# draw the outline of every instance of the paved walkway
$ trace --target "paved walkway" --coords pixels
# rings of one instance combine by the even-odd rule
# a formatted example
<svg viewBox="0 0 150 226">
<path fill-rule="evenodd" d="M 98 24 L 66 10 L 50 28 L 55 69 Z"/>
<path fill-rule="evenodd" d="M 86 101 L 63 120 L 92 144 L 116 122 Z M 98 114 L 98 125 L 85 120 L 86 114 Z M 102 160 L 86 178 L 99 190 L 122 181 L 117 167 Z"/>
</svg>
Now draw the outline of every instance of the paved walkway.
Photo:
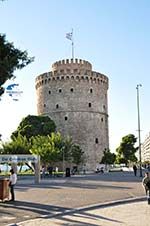
<svg viewBox="0 0 150 226">
<path fill-rule="evenodd" d="M 145 201 L 130 203 L 122 204 L 104 208 L 106 207 L 100 208 L 102 207 L 82 210 L 68 214 L 55 216 L 56 217 L 50 218 L 48 216 L 44 219 L 39 218 L 35 220 L 32 220 L 24 222 L 17 224 L 19 226 L 109 226 L 149 226 L 150 224 L 150 205 L 148 205 L 146 199 Z"/>
<path fill-rule="evenodd" d="M 40 184 L 34 184 L 34 181 L 26 179 L 19 179 L 15 189 L 16 195 L 16 200 L 14 203 L 8 202 L 0 203 L 0 226 L 12 225 L 35 226 L 51 225 L 61 225 L 65 226 L 68 225 L 72 226 L 81 225 L 94 226 L 98 225 L 103 226 L 105 222 L 108 226 L 112 223 L 117 222 L 110 220 L 113 219 L 118 220 L 117 225 L 122 221 L 118 219 L 120 215 L 116 216 L 111 214 L 107 216 L 108 213 L 102 212 L 113 207 L 109 202 L 116 202 L 116 200 L 131 199 L 136 199 L 142 197 L 145 193 L 141 184 L 141 177 L 135 177 L 132 172 L 114 172 L 106 174 L 81 175 L 69 178 L 54 178 L 42 180 Z M 119 206 L 120 203 L 116 203 L 114 207 L 120 209 L 126 204 Z M 108 202 L 107 208 L 103 203 L 105 203 Z M 31 219 L 36 219 L 35 221 L 31 221 Z M 133 214 L 130 210 L 129 214 Z M 138 213 L 134 213 L 135 217 Z M 24 221 L 26 223 L 18 223 Z M 138 200 L 143 201 L 143 198 Z M 124 209 L 123 213 L 127 211 Z M 131 223 L 130 226 L 134 226 Z M 97 223 L 92 223 L 94 221 Z"/>
</svg>

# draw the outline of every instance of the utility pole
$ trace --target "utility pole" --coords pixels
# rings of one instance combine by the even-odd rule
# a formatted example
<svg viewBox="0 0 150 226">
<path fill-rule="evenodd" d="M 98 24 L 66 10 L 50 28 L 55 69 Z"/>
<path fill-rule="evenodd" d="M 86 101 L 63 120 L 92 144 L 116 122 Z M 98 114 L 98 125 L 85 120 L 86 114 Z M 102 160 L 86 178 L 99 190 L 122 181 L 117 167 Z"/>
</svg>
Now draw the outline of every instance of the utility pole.
<svg viewBox="0 0 150 226">
<path fill-rule="evenodd" d="M 140 170 L 140 177 L 142 177 L 142 167 L 141 152 L 141 136 L 140 131 L 141 133 L 140 126 L 140 113 L 139 98 L 139 87 L 142 87 L 141 83 L 140 85 L 139 83 L 136 87 L 137 91 L 137 106 L 138 120 L 138 136 L 139 140 L 138 138 L 139 142 L 139 156 Z"/>
</svg>

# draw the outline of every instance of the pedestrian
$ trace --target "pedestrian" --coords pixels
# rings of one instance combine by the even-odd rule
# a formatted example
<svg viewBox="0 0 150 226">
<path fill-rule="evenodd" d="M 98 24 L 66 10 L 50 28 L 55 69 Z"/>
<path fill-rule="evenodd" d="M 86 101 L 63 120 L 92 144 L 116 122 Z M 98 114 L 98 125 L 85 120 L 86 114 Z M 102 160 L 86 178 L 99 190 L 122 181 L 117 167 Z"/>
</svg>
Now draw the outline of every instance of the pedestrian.
<svg viewBox="0 0 150 226">
<path fill-rule="evenodd" d="M 46 169 L 44 165 L 42 167 L 42 173 L 41 177 L 44 178 L 45 178 Z"/>
<path fill-rule="evenodd" d="M 150 171 L 150 164 L 148 164 L 147 169 L 149 173 Z"/>
<path fill-rule="evenodd" d="M 52 177 L 53 171 L 53 167 L 49 166 L 48 166 L 47 170 L 48 170 L 50 177 Z"/>
<path fill-rule="evenodd" d="M 150 191 L 150 179 L 149 172 L 145 172 L 145 175 L 142 181 L 142 184 L 145 190 L 147 196 L 148 191 Z"/>
<path fill-rule="evenodd" d="M 17 181 L 17 176 L 13 169 L 11 169 L 10 172 L 11 174 L 9 180 L 9 185 L 10 189 L 11 197 L 10 201 L 15 201 L 15 198 L 14 187 Z"/>
<path fill-rule="evenodd" d="M 133 168 L 134 174 L 136 177 L 137 173 L 137 167 L 134 163 Z"/>
</svg>

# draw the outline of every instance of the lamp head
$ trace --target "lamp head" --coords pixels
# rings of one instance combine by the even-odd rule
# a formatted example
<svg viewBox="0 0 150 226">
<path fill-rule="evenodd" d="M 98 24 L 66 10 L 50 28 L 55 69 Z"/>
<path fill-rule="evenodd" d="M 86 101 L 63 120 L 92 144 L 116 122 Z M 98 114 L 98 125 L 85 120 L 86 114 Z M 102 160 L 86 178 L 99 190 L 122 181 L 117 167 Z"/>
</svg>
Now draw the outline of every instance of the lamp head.
<svg viewBox="0 0 150 226">
<path fill-rule="evenodd" d="M 142 84 L 137 84 L 136 89 L 138 89 L 138 87 L 142 87 Z"/>
</svg>

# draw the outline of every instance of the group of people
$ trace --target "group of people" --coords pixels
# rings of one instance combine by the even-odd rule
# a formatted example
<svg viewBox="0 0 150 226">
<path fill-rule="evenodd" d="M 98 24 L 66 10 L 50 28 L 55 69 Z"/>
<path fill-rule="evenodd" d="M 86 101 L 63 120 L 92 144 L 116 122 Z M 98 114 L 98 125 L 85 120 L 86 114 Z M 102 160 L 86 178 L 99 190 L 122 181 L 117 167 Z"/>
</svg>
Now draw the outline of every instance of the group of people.
<svg viewBox="0 0 150 226">
<path fill-rule="evenodd" d="M 15 201 L 15 197 L 14 188 L 16 184 L 17 180 L 17 175 L 12 168 L 10 171 L 9 185 L 11 197 L 10 201 Z M 150 172 L 145 172 L 145 175 L 142 181 L 142 184 L 145 190 L 146 194 L 147 196 L 148 194 L 149 200 L 150 203 Z M 134 174 L 136 177 L 137 169 L 136 165 L 133 166 Z"/>
</svg>

